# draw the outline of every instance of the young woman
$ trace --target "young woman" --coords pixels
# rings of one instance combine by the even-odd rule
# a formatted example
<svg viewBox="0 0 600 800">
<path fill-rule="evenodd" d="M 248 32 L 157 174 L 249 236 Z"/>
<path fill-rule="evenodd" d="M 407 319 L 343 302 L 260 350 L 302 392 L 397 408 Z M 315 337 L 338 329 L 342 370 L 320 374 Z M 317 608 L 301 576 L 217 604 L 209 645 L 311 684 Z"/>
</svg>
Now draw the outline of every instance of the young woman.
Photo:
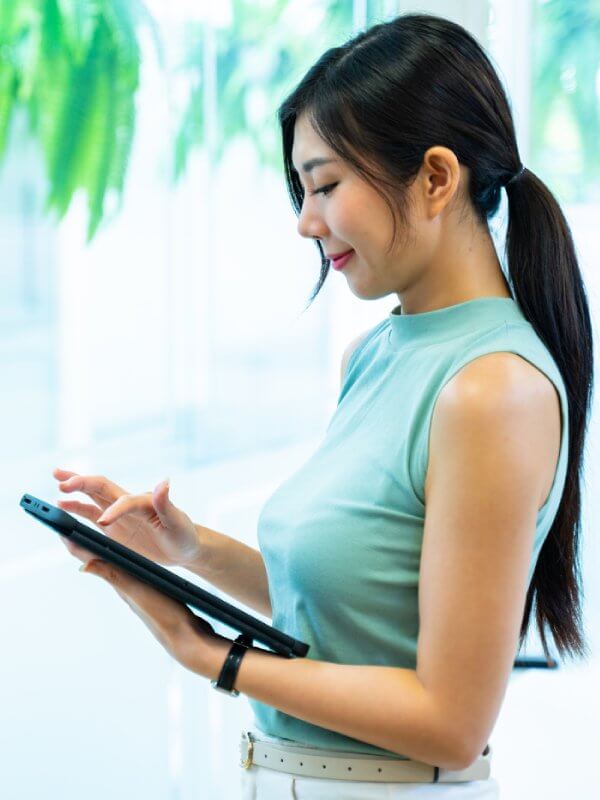
<svg viewBox="0 0 600 800">
<path fill-rule="evenodd" d="M 545 626 L 549 627 L 560 654 L 584 655 L 578 569 L 581 464 L 592 390 L 592 334 L 588 304 L 568 225 L 552 193 L 520 160 L 509 105 L 499 79 L 483 49 L 463 27 L 434 15 L 406 14 L 373 27 L 323 54 L 279 109 L 286 177 L 301 236 L 315 238 L 322 260 L 317 294 L 332 265 L 354 294 L 365 301 L 395 294 L 399 302 L 386 317 L 351 343 L 344 355 L 339 403 L 317 452 L 265 503 L 258 522 L 260 552 L 196 524 L 170 502 L 165 486 L 135 497 L 104 478 L 56 470 L 61 490 L 87 492 L 96 505 L 62 501 L 61 506 L 108 525 L 107 533 L 162 563 L 183 565 L 273 620 L 273 625 L 310 644 L 309 658 L 288 660 L 238 645 L 240 652 L 185 610 L 125 574 L 95 561 L 87 566 L 111 582 L 174 657 L 202 676 L 221 680 L 228 653 L 236 690 L 248 696 L 257 724 L 242 735 L 243 791 L 246 798 L 497 798 L 498 785 L 490 775 L 490 736 L 499 713 L 515 657 L 526 636 L 535 599 L 536 620 L 547 656 Z M 498 260 L 487 222 L 497 212 L 503 189 L 507 192 L 509 213 L 506 249 L 508 278 Z"/>
</svg>

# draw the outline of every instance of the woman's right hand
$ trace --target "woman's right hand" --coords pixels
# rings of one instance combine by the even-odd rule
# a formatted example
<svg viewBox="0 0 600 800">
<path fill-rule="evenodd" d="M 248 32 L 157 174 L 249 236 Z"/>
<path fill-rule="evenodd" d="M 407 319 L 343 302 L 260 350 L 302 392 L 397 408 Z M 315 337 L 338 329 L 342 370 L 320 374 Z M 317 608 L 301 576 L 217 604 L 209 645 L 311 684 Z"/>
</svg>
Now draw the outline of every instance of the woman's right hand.
<svg viewBox="0 0 600 800">
<path fill-rule="evenodd" d="M 167 482 L 159 483 L 152 492 L 136 495 L 129 494 L 124 489 L 102 476 L 86 476 L 57 468 L 52 473 L 59 482 L 59 489 L 64 492 L 81 491 L 93 500 L 94 504 L 83 503 L 77 500 L 59 500 L 57 506 L 67 512 L 76 514 L 93 522 L 111 538 L 161 565 L 186 566 L 202 558 L 202 546 L 198 531 L 190 518 L 169 500 Z M 64 544 L 74 556 L 85 562 L 97 556 L 61 535 Z M 105 524 L 99 523 L 101 517 Z"/>
</svg>

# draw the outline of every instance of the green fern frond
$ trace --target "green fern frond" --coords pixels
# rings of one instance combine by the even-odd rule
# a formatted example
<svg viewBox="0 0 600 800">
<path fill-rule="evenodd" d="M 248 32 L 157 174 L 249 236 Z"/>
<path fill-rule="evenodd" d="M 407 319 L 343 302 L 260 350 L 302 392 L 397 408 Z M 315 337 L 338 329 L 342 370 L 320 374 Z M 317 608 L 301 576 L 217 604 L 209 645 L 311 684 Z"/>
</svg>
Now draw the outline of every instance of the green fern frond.
<svg viewBox="0 0 600 800">
<path fill-rule="evenodd" d="M 137 32 L 139 25 L 152 25 L 152 18 L 140 0 L 3 0 L 0 4 L 0 161 L 6 156 L 11 119 L 18 107 L 27 109 L 30 130 L 41 144 L 49 184 L 45 208 L 54 211 L 59 219 L 66 213 L 76 192 L 83 191 L 87 197 L 89 210 L 88 241 L 92 239 L 102 222 L 107 192 L 115 191 L 121 204 L 135 127 L 135 95 L 139 85 L 140 53 Z M 153 25 L 152 32 L 156 39 L 157 29 Z"/>
</svg>

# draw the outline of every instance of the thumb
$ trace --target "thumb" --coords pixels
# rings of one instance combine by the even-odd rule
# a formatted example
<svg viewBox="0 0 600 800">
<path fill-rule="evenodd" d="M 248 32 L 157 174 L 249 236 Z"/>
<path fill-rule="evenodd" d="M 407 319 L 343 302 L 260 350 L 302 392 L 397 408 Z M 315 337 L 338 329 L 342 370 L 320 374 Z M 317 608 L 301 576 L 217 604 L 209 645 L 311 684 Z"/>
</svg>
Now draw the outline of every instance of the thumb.
<svg viewBox="0 0 600 800">
<path fill-rule="evenodd" d="M 170 486 L 170 479 L 167 478 L 156 486 L 152 494 L 152 499 L 154 507 L 162 521 L 173 521 L 173 516 L 178 510 L 171 501 L 168 495 Z"/>
</svg>

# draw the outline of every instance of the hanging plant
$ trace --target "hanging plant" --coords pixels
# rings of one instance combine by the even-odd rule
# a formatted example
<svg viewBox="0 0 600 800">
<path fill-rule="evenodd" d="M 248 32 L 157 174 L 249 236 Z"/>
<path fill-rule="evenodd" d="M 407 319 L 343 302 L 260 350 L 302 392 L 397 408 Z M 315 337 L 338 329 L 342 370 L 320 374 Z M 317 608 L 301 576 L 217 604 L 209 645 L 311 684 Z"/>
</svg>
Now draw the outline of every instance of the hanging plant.
<svg viewBox="0 0 600 800">
<path fill-rule="evenodd" d="M 40 142 L 49 184 L 46 206 L 61 219 L 68 209 L 76 190 L 83 190 L 87 197 L 89 212 L 87 239 L 92 240 L 103 217 L 107 193 L 113 190 L 120 205 L 135 126 L 135 94 L 139 84 L 140 52 L 136 34 L 136 27 L 143 21 L 155 28 L 153 20 L 139 0 L 3 0 L 0 4 L 0 162 L 6 156 L 12 120 L 18 113 L 25 113 L 30 133 Z"/>
</svg>

